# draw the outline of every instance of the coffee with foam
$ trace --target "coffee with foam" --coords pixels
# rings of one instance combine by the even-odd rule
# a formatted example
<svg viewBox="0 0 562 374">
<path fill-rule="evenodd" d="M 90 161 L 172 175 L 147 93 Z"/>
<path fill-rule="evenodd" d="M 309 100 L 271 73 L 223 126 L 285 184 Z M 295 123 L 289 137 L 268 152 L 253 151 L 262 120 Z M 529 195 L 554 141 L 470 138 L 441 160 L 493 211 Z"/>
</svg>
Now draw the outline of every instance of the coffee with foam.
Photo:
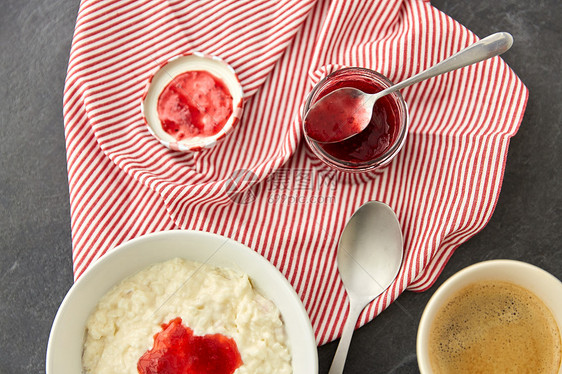
<svg viewBox="0 0 562 374">
<path fill-rule="evenodd" d="M 495 281 L 482 281 L 470 285 L 455 293 L 438 311 L 432 324 L 429 341 L 429 357 L 434 373 L 558 373 L 561 361 L 561 341 L 559 328 L 550 310 L 539 298 L 529 291 L 512 283 Z"/>
</svg>

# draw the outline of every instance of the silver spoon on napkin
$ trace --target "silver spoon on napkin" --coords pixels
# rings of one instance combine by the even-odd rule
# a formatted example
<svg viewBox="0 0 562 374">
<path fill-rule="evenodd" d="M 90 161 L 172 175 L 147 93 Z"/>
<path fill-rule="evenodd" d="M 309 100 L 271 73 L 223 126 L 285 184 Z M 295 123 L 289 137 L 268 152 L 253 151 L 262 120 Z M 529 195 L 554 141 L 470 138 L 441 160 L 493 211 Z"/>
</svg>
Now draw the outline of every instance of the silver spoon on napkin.
<svg viewBox="0 0 562 374">
<path fill-rule="evenodd" d="M 329 374 L 342 374 L 352 335 L 359 316 L 363 309 L 373 300 L 386 290 L 395 279 L 402 264 L 403 250 L 403 238 L 399 222 L 393 210 L 386 204 L 375 201 L 369 201 L 361 206 L 350 218 L 343 231 L 338 245 L 337 260 L 338 269 L 348 295 L 350 307 L 349 312 L 337 350 L 330 369 Z"/>
<path fill-rule="evenodd" d="M 476 63 L 501 54 L 510 49 L 513 43 L 513 37 L 508 32 L 500 32 L 491 35 L 471 45 L 428 69 L 401 82 L 374 94 L 368 94 L 355 88 L 348 87 L 338 89 L 323 97 L 310 108 L 304 119 L 304 130 L 308 137 L 320 143 L 333 143 L 342 141 L 360 133 L 366 128 L 371 120 L 374 105 L 377 100 L 384 96 L 424 80 Z"/>
</svg>

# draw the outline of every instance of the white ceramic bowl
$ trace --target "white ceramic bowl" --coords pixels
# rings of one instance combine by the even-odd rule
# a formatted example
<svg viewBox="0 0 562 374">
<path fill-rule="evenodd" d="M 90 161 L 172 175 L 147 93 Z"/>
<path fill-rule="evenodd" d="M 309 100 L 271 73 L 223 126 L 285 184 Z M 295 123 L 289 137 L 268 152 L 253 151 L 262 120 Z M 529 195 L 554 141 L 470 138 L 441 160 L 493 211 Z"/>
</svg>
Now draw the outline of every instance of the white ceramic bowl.
<svg viewBox="0 0 562 374">
<path fill-rule="evenodd" d="M 273 301 L 280 310 L 285 325 L 292 357 L 293 374 L 310 374 L 318 372 L 317 346 L 308 316 L 296 292 L 280 272 L 264 258 L 249 248 L 233 240 L 215 234 L 193 231 L 183 231 L 175 230 L 147 235 L 127 242 L 109 252 L 89 268 L 70 289 L 59 308 L 52 327 L 47 348 L 46 374 L 74 374 L 82 372 L 82 351 L 85 333 L 86 320 L 102 296 L 115 285 L 127 277 L 153 264 L 179 257 L 212 265 L 237 269 L 249 275 L 255 288 L 263 295 Z"/>
<path fill-rule="evenodd" d="M 190 152 L 196 152 L 213 147 L 217 142 L 221 140 L 233 130 L 239 122 L 243 111 L 243 91 L 242 86 L 233 68 L 220 58 L 195 52 L 179 56 L 177 56 L 169 60 L 157 69 L 149 78 L 141 103 L 141 112 L 151 134 L 157 138 L 163 145 L 172 150 Z M 217 134 L 210 136 L 189 138 L 178 141 L 163 129 L 157 111 L 158 98 L 166 86 L 177 76 L 185 72 L 198 70 L 207 72 L 220 79 L 229 91 L 232 97 L 233 112 L 227 122 Z"/>
<path fill-rule="evenodd" d="M 562 331 L 562 282 L 549 273 L 531 264 L 512 260 L 491 260 L 472 265 L 458 272 L 441 285 L 431 298 L 422 315 L 418 329 L 416 349 L 419 368 L 422 374 L 433 374 L 429 360 L 428 347 L 430 328 L 436 313 L 457 291 L 474 282 L 490 280 L 506 281 L 520 286 L 530 291 L 540 298 L 551 311 L 561 331 Z M 562 374 L 562 366 L 558 373 Z"/>
</svg>

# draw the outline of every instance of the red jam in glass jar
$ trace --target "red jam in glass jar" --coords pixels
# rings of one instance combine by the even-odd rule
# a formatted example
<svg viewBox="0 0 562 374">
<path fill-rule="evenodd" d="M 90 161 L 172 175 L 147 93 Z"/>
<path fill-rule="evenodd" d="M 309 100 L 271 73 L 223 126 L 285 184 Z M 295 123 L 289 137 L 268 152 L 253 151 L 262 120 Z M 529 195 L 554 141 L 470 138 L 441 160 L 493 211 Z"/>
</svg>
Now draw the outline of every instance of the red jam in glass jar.
<svg viewBox="0 0 562 374">
<path fill-rule="evenodd" d="M 380 98 L 374 105 L 371 119 L 368 126 L 360 133 L 345 140 L 335 143 L 319 143 L 304 135 L 312 151 L 325 163 L 339 170 L 352 172 L 373 170 L 388 163 L 400 149 L 404 141 L 407 130 L 408 114 L 406 105 L 400 93 L 393 93 Z M 376 93 L 390 86 L 391 82 L 381 75 L 371 70 L 360 68 L 345 68 L 332 73 L 316 85 L 309 97 L 305 106 L 305 114 L 311 106 L 323 97 L 339 88 L 350 87 L 356 88 L 366 93 Z"/>
</svg>

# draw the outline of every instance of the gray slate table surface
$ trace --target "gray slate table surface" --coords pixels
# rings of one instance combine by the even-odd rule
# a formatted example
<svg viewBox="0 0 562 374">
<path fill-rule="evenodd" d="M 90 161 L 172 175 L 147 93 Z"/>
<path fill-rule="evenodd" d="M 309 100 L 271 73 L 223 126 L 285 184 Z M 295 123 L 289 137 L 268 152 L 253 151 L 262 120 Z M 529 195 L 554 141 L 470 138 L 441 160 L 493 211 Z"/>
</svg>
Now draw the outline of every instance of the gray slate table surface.
<svg viewBox="0 0 562 374">
<path fill-rule="evenodd" d="M 79 5 L 78 0 L 1 0 L 0 5 L 0 250 L 0 374 L 45 373 L 45 352 L 51 324 L 62 299 L 72 284 L 70 217 L 62 111 L 62 94 L 73 31 Z M 558 0 L 473 0 L 469 1 L 433 0 L 433 4 L 482 37 L 497 31 L 507 31 L 513 34 L 516 43 L 503 57 L 529 88 L 530 95 L 524 119 L 518 134 L 511 140 L 502 190 L 493 217 L 483 231 L 460 247 L 452 257 L 435 285 L 424 293 L 406 292 L 375 320 L 355 332 L 345 373 L 417 373 L 415 342 L 417 328 L 424 306 L 440 284 L 455 272 L 475 262 L 498 258 L 510 258 L 535 264 L 562 279 L 561 170 L 562 85 L 561 80 L 562 49 L 562 3 Z M 321 373 L 327 373 L 337 341 L 318 348 Z"/>
</svg>

